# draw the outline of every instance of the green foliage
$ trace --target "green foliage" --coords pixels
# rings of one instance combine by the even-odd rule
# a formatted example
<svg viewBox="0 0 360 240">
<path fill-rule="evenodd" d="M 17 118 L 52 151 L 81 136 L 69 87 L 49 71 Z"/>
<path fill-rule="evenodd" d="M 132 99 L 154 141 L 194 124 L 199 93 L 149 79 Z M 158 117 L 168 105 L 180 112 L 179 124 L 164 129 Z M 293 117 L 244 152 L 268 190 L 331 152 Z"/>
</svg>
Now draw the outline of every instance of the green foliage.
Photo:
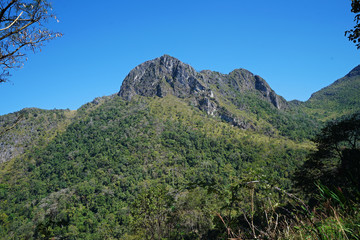
<svg viewBox="0 0 360 240">
<path fill-rule="evenodd" d="M 288 106 L 284 109 L 280 110 L 275 107 L 269 102 L 264 99 L 258 92 L 237 92 L 233 90 L 233 95 L 235 96 L 223 101 L 222 104 L 225 108 L 238 115 L 255 125 L 255 127 L 260 132 L 269 136 L 277 136 L 275 135 L 285 136 L 296 141 L 302 141 L 306 139 L 309 139 L 314 136 L 319 126 L 318 122 L 315 118 L 309 117 L 309 115 L 305 113 L 303 109 L 293 105 Z"/>
<path fill-rule="evenodd" d="M 339 189 L 347 196 L 351 196 L 352 199 L 358 195 L 358 192 L 360 180 L 359 176 L 360 170 L 360 147 L 359 143 L 360 137 L 360 114 L 357 113 L 346 118 L 340 119 L 340 120 L 328 123 L 316 137 L 314 141 L 317 143 L 317 150 L 310 155 L 308 160 L 304 164 L 297 172 L 296 175 L 295 180 L 299 186 L 309 193 L 314 192 L 318 189 L 314 185 L 317 181 L 332 189 Z"/>
<path fill-rule="evenodd" d="M 306 103 L 289 102 L 274 93 L 264 80 L 243 69 L 236 70 L 227 75 L 205 71 L 202 80 L 207 81 L 211 89 L 175 97 L 170 92 L 175 91 L 173 75 L 160 78 L 165 98 L 132 96 L 129 102 L 116 95 L 98 98 L 75 111 L 26 109 L 21 112 L 0 117 L 0 137 L 2 149 L 0 154 L 6 162 L 0 158 L 0 239 L 166 239 L 170 240 L 243 238 L 266 239 L 341 239 L 356 238 L 359 233 L 359 145 L 359 114 L 329 124 L 317 135 L 321 122 L 359 111 L 359 100 L 359 67 L 345 77 L 317 93 Z M 293 194 L 292 178 L 296 170 L 298 183 L 315 200 L 310 207 Z M 154 95 L 141 85 L 144 94 Z M 208 108 L 215 109 L 214 115 L 206 113 Z M 307 161 L 302 165 L 310 150 L 314 150 Z M 315 136 L 316 149 L 310 139 Z"/>
<path fill-rule="evenodd" d="M 130 228 L 136 233 L 139 238 L 144 239 L 164 239 L 170 235 L 170 230 L 174 228 L 172 225 L 175 223 L 171 220 L 173 213 L 174 205 L 174 198 L 169 194 L 164 185 L 159 185 L 159 186 L 147 188 L 140 192 L 133 203 L 130 207 L 130 213 L 131 217 L 130 224 Z"/>
<path fill-rule="evenodd" d="M 275 179 L 285 188 L 289 188 L 291 184 L 289 177 L 294 169 L 302 162 L 308 151 L 308 144 L 296 143 L 284 138 L 265 137 L 255 132 L 245 132 L 204 114 L 181 101 L 167 98 L 162 99 L 138 98 L 128 103 L 115 96 L 82 107 L 73 118 L 73 122 L 47 142 L 38 145 L 19 158 L 2 165 L 0 196 L 0 217 L 1 224 L 0 237 L 4 239 L 19 238 L 53 238 L 82 239 L 135 238 L 139 236 L 143 238 L 194 239 L 207 239 L 216 238 L 218 231 L 214 228 L 215 210 L 222 204 L 200 188 L 191 190 L 187 189 L 190 183 L 215 183 L 226 186 L 231 183 L 233 178 L 245 174 L 250 167 L 262 168 L 265 174 Z M 159 219 L 156 228 L 149 219 Z"/>
<path fill-rule="evenodd" d="M 329 86 L 324 88 L 317 92 L 312 95 L 310 99 L 300 106 L 301 109 L 309 115 L 324 122 L 353 114 L 359 111 L 360 101 L 360 86 L 359 67 L 356 67 L 348 74 L 344 77 L 338 80 Z"/>
<path fill-rule="evenodd" d="M 33 108 L 31 109 L 24 109 L 18 112 L 1 116 L 0 117 L 0 141 L 3 147 L 0 150 L 0 162 L 8 161 L 22 154 L 27 150 L 34 146 L 46 144 L 48 142 L 59 132 L 63 131 L 70 123 L 74 115 L 74 112 L 69 110 L 42 110 Z"/>
<path fill-rule="evenodd" d="M 352 29 L 345 32 L 345 36 L 347 36 L 349 40 L 356 44 L 356 45 L 359 50 L 360 46 L 360 13 L 359 15 L 360 9 L 360 1 L 358 0 L 352 0 L 351 7 L 352 7 L 351 12 L 355 13 L 354 21 L 356 24 Z"/>
<path fill-rule="evenodd" d="M 320 239 L 359 239 L 360 230 L 359 219 L 359 213 L 360 193 L 359 188 L 360 156 L 359 152 L 360 128 L 360 114 L 356 113 L 347 117 L 328 123 L 316 137 L 317 149 L 297 172 L 295 180 L 298 186 L 302 188 L 308 196 L 312 197 L 310 202 L 315 211 L 306 213 L 309 221 L 301 222 L 303 228 L 299 228 L 297 234 L 303 234 L 303 230 L 315 227 L 316 232 L 309 232 L 304 236 Z"/>
</svg>

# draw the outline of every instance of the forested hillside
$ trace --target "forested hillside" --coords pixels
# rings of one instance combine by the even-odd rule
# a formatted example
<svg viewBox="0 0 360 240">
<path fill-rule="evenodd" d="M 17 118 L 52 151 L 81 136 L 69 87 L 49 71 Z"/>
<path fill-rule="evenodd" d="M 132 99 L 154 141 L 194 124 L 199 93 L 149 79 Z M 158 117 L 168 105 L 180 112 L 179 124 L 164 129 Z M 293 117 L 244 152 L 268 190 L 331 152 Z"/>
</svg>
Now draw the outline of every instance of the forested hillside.
<svg viewBox="0 0 360 240">
<path fill-rule="evenodd" d="M 334 119 L 339 117 L 353 114 L 355 112 L 359 111 L 360 101 L 360 65 L 356 67 L 344 77 L 336 81 L 332 84 L 313 94 L 309 100 L 304 103 L 306 110 L 310 115 L 315 117 L 324 121 Z"/>
<path fill-rule="evenodd" d="M 300 220 L 295 217 L 298 210 L 304 208 L 307 197 L 306 193 L 298 192 L 300 198 L 292 197 L 295 192 L 294 177 L 301 171 L 312 176 L 303 165 L 310 153 L 317 150 L 317 145 L 311 141 L 317 135 L 327 119 L 333 119 L 358 111 L 360 106 L 355 100 L 348 109 L 340 107 L 330 108 L 324 98 L 334 99 L 319 91 L 306 103 L 290 103 L 276 94 L 262 78 L 243 69 L 235 70 L 228 75 L 209 71 L 197 72 L 190 66 L 166 55 L 140 65 L 131 71 L 124 81 L 119 93 L 111 96 L 98 98 L 75 111 L 26 109 L 20 112 L 0 117 L 1 130 L 0 197 L 0 238 L 5 239 L 222 239 L 233 236 L 256 237 L 269 239 L 280 238 L 288 239 L 290 235 L 304 234 L 313 237 L 311 221 L 304 221 L 304 230 L 298 230 Z M 346 84 L 356 86 L 360 78 L 350 75 L 328 87 L 346 105 L 356 98 L 357 88 L 345 93 Z"/>
</svg>

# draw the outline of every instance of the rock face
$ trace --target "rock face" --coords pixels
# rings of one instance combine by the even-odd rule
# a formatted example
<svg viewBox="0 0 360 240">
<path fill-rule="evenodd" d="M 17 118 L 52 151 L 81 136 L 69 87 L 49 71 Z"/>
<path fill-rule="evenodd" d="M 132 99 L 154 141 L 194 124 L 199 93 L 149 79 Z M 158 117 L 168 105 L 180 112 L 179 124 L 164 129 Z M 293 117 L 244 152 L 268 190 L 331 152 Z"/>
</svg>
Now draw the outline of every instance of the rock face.
<svg viewBox="0 0 360 240">
<path fill-rule="evenodd" d="M 206 70 L 198 72 L 193 68 L 177 59 L 168 55 L 163 56 L 146 62 L 135 67 L 127 76 L 124 80 L 118 95 L 129 101 L 133 96 L 137 95 L 150 97 L 154 96 L 163 97 L 169 94 L 182 98 L 192 97 L 203 94 L 206 92 L 209 98 L 215 98 L 211 85 L 218 85 L 219 91 L 222 95 L 230 94 L 225 88 L 230 86 L 231 90 L 242 92 L 251 91 L 259 93 L 269 102 L 277 108 L 282 109 L 286 104 L 286 100 L 276 94 L 269 86 L 264 79 L 244 69 L 237 69 L 228 74 L 222 74 Z M 204 101 L 207 105 L 210 102 Z"/>
<path fill-rule="evenodd" d="M 237 69 L 228 74 L 221 74 L 214 72 L 206 70 L 201 72 L 205 81 L 213 85 L 217 85 L 220 90 L 221 94 L 227 97 L 231 97 L 234 96 L 240 92 L 242 94 L 252 92 L 256 94 L 260 97 L 272 104 L 272 105 L 278 109 L 283 109 L 287 107 L 287 103 L 285 99 L 275 93 L 264 79 L 257 75 L 255 75 L 247 70 L 243 69 Z"/>
<path fill-rule="evenodd" d="M 170 94 L 180 98 L 187 99 L 194 105 L 208 114 L 212 116 L 218 116 L 222 119 L 236 126 L 244 128 L 249 128 L 249 123 L 246 124 L 235 118 L 225 110 L 219 111 L 219 99 L 231 99 L 243 94 L 253 93 L 259 98 L 268 102 L 276 108 L 281 109 L 286 108 L 287 104 L 286 100 L 276 94 L 269 86 L 264 79 L 244 69 L 237 69 L 228 74 L 223 74 L 207 70 L 198 72 L 189 65 L 184 63 L 177 59 L 168 55 L 163 56 L 146 62 L 139 65 L 132 70 L 123 81 L 119 94 L 124 100 L 130 100 L 137 95 L 149 97 L 164 97 Z"/>
<path fill-rule="evenodd" d="M 165 55 L 161 57 L 141 64 L 132 70 L 124 80 L 119 95 L 127 100 L 131 100 L 132 96 L 138 95 L 150 97 L 154 96 L 163 97 L 169 94 L 182 98 L 189 97 L 205 90 L 206 89 L 205 84 L 200 81 L 200 75 L 190 66 L 168 55 Z"/>
</svg>

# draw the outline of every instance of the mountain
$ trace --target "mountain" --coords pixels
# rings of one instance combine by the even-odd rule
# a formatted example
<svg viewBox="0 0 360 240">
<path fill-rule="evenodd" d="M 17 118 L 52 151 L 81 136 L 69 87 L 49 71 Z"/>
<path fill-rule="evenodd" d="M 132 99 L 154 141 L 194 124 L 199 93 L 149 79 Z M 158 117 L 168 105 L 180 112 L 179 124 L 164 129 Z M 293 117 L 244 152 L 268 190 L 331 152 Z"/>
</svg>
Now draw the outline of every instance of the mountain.
<svg viewBox="0 0 360 240">
<path fill-rule="evenodd" d="M 275 106 L 276 108 L 281 109 L 286 108 L 286 101 L 275 93 L 266 82 L 266 81 L 259 76 L 255 75 L 248 71 L 243 69 L 239 69 L 235 70 L 229 74 L 220 74 L 215 72 L 209 71 L 196 72 L 191 66 L 184 63 L 177 59 L 167 55 L 161 57 L 141 64 L 132 70 L 123 82 L 119 95 L 129 101 L 133 96 L 137 95 L 149 97 L 163 97 L 170 94 L 180 98 L 192 98 L 198 106 L 202 106 L 201 102 L 207 102 L 215 108 L 217 98 L 227 98 L 234 96 L 238 93 L 244 94 L 250 92 L 258 95 L 259 97 Z M 212 114 L 215 113 L 211 111 L 208 113 Z M 214 92 L 219 93 L 214 96 Z"/>
<path fill-rule="evenodd" d="M 328 120 L 351 114 L 356 112 L 360 110 L 360 65 L 351 70 L 347 75 L 346 74 L 343 78 L 339 79 L 332 84 L 313 94 L 310 98 L 304 105 L 308 113 L 316 118 L 324 120 Z"/>
<path fill-rule="evenodd" d="M 205 98 L 216 98 L 211 90 L 213 86 L 221 90 L 217 91 L 222 97 L 233 95 L 237 92 L 243 93 L 248 92 L 252 92 L 256 93 L 264 99 L 272 104 L 279 109 L 286 107 L 286 101 L 282 97 L 278 96 L 262 78 L 249 72 L 249 71 L 242 69 L 235 70 L 228 75 L 220 74 L 210 71 L 197 72 L 189 65 L 183 63 L 179 60 L 167 55 L 161 57 L 144 63 L 138 66 L 130 72 L 123 82 L 119 95 L 129 101 L 134 95 L 138 95 L 150 97 L 156 96 L 163 97 L 169 94 L 182 98 L 196 97 Z M 230 92 L 225 90 L 236 90 Z"/>
<path fill-rule="evenodd" d="M 294 130 L 296 125 L 300 133 L 294 134 L 303 137 L 310 134 L 309 132 L 303 133 L 301 132 L 314 128 L 316 124 L 314 121 L 307 118 L 301 113 L 295 113 L 290 109 L 287 101 L 272 90 L 266 81 L 259 76 L 252 73 L 244 69 L 237 69 L 228 74 L 223 74 L 207 70 L 199 72 L 195 71 L 192 67 L 171 56 L 166 55 L 141 64 L 132 70 L 124 80 L 120 92 L 117 94 L 126 100 L 131 100 L 134 96 L 157 97 L 163 97 L 170 95 L 180 98 L 210 115 L 221 119 L 243 129 L 250 129 L 262 131 L 266 130 L 275 134 L 285 135 L 289 136 Z"/>
<path fill-rule="evenodd" d="M 321 122 L 359 111 L 360 101 L 360 64 L 345 76 L 327 87 L 313 94 L 309 100 L 305 102 L 294 101 L 288 102 L 283 98 L 275 93 L 264 79 L 244 69 L 236 69 L 228 74 L 224 74 L 208 70 L 198 72 L 192 67 L 169 55 L 165 55 L 146 62 L 134 68 L 124 80 L 118 95 L 125 100 L 129 101 L 136 96 L 164 98 L 169 95 L 174 96 L 203 111 L 209 115 L 243 129 L 248 129 L 274 136 L 278 135 L 285 136 L 295 139 L 302 139 L 312 137 Z M 21 115 L 21 120 L 10 132 L 3 134 L 0 153 L 0 163 L 7 161 L 23 153 L 26 149 L 36 145 L 40 141 L 47 141 L 60 130 L 66 127 L 77 113 L 76 111 L 25 109 L 17 113 L 0 116 L 0 123 L 4 129 L 9 128 Z M 98 98 L 92 104 L 102 100 Z M 44 140 L 41 136 L 46 136 Z"/>
<path fill-rule="evenodd" d="M 287 136 L 294 139 L 308 137 L 316 127 L 316 121 L 307 117 L 297 109 L 291 109 L 288 102 L 283 98 L 275 93 L 264 79 L 244 69 L 237 69 L 228 74 L 223 74 L 207 70 L 197 72 L 190 66 L 171 56 L 166 55 L 141 64 L 133 69 L 124 80 L 118 95 L 125 100 L 129 101 L 136 96 L 164 98 L 169 95 L 174 96 L 218 119 L 229 123 L 242 129 L 250 129 L 260 132 L 266 132 L 266 134 Z M 25 109 L 19 112 L 0 117 L 0 123 L 5 129 L 16 121 L 22 115 L 20 123 L 10 132 L 2 136 L 2 147 L 0 151 L 0 162 L 5 162 L 23 153 L 27 147 L 35 146 L 40 141 L 46 141 L 40 136 L 45 136 L 49 139 L 61 129 L 71 123 L 73 117 L 77 115 L 76 111 Z M 99 97 L 94 102 L 101 101 Z"/>
<path fill-rule="evenodd" d="M 27 109 L 0 117 L 0 225 L 0 239 L 7 239 L 178 239 L 222 239 L 215 213 L 231 200 L 223 195 L 213 196 L 210 192 L 220 192 L 225 189 L 231 189 L 235 183 L 266 178 L 268 182 L 284 189 L 291 189 L 291 177 L 295 169 L 305 161 L 307 155 L 315 146 L 308 140 L 318 131 L 322 118 L 317 118 L 310 106 L 315 103 L 316 95 L 310 102 L 288 102 L 273 91 L 264 79 L 244 69 L 237 69 L 226 75 L 208 70 L 197 72 L 190 66 L 171 56 L 166 55 L 136 66 L 124 80 L 119 93 L 110 96 L 98 98 L 75 111 Z M 349 75 L 344 81 L 357 78 Z"/>
</svg>

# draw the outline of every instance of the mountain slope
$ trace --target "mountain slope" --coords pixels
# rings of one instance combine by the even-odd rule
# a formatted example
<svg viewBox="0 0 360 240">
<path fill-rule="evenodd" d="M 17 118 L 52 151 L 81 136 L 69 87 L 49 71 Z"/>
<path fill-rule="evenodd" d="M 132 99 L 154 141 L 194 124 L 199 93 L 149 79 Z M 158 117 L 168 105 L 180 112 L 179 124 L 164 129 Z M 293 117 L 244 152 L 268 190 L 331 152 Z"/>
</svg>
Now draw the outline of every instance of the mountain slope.
<svg viewBox="0 0 360 240">
<path fill-rule="evenodd" d="M 336 81 L 332 84 L 313 94 L 308 101 L 306 101 L 304 105 L 307 112 L 311 115 L 322 120 L 329 120 L 337 118 L 354 113 L 360 110 L 360 64 L 342 78 Z"/>
<path fill-rule="evenodd" d="M 45 110 L 34 108 L 27 108 L 17 112 L 1 116 L 0 117 L 0 163 L 9 161 L 19 156 L 20 156 L 28 150 L 39 145 L 47 144 L 50 141 L 58 134 L 64 131 L 67 127 L 70 124 L 75 120 L 84 117 L 88 112 L 93 110 L 103 104 L 105 100 L 114 97 L 109 95 L 108 97 L 96 98 L 91 102 L 84 105 L 77 110 Z"/>
<path fill-rule="evenodd" d="M 141 64 L 132 70 L 124 80 L 119 95 L 124 99 L 130 101 L 134 96 L 157 97 L 163 98 L 168 95 L 172 95 L 220 120 L 242 129 L 248 129 L 272 136 L 280 135 L 289 137 L 293 139 L 304 139 L 314 134 L 317 124 L 315 120 L 307 117 L 301 109 L 289 105 L 286 100 L 276 94 L 262 78 L 244 69 L 237 69 L 228 74 L 223 74 L 206 70 L 199 72 L 195 71 L 192 67 L 171 56 L 166 55 Z M 0 123 L 1 131 L 5 130 L 17 121 L 18 117 L 24 115 L 12 130 L 0 135 L 1 144 L 0 155 L 0 163 L 10 160 L 20 155 L 40 141 L 49 141 L 57 132 L 61 131 L 76 118 L 80 118 L 88 111 L 102 103 L 105 98 L 98 98 L 76 111 L 51 110 L 29 109 L 0 117 Z"/>
<path fill-rule="evenodd" d="M 33 146 L 35 146 L 41 142 L 48 141 L 59 131 L 65 128 L 70 123 L 75 111 L 65 110 L 44 110 L 32 108 L 33 109 L 24 109 L 16 113 L 0 116 L 0 163 L 7 161 L 20 155 Z"/>
<path fill-rule="evenodd" d="M 188 194 L 187 184 L 204 182 L 228 185 L 231 180 L 246 173 L 251 169 L 259 168 L 265 174 L 281 183 L 285 187 L 289 186 L 288 176 L 303 160 L 306 153 L 311 146 L 306 143 L 297 143 L 284 138 L 270 138 L 254 132 L 243 131 L 208 115 L 202 111 L 171 95 L 162 98 L 151 98 L 136 96 L 129 102 L 117 96 L 104 100 L 103 104 L 86 112 L 82 117 L 74 120 L 66 129 L 53 138 L 51 142 L 37 146 L 33 151 L 29 151 L 21 158 L 17 158 L 0 177 L 0 207 L 4 226 L 0 233 L 0 238 L 40 238 L 44 236 L 67 238 L 73 237 L 87 239 L 121 238 L 125 234 L 129 234 L 131 203 L 139 193 L 150 186 L 166 185 L 167 191 L 171 192 L 178 199 L 176 211 L 181 211 L 189 206 L 180 204 Z M 185 232 L 200 231 L 203 235 L 210 229 L 210 225 L 200 229 L 195 226 L 187 226 L 186 221 L 195 209 L 191 208 L 178 222 Z M 199 211 L 200 216 L 210 214 L 205 211 Z M 204 193 L 200 191 L 193 196 L 199 197 Z"/>
</svg>

